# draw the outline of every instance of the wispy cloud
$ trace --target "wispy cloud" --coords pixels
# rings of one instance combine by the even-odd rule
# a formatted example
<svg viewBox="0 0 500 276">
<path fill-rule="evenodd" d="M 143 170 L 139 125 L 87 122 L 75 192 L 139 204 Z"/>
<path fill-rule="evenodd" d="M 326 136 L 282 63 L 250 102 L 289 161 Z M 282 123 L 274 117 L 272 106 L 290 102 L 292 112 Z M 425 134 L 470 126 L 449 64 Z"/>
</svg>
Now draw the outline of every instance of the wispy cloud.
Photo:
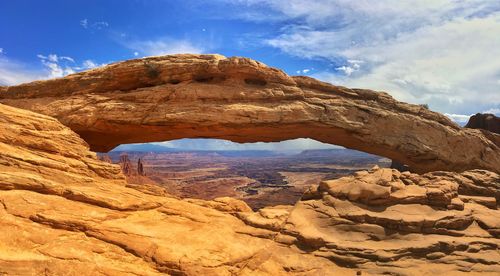
<svg viewBox="0 0 500 276">
<path fill-rule="evenodd" d="M 105 28 L 109 27 L 109 23 L 105 21 L 101 21 L 91 22 L 86 18 L 81 20 L 80 21 L 80 26 L 81 26 L 85 29 L 90 29 L 101 30 Z"/>
<path fill-rule="evenodd" d="M 448 117 L 452 120 L 460 124 L 462 124 L 467 123 L 471 115 L 456 114 L 452 114 L 446 113 L 444 115 Z"/>
<path fill-rule="evenodd" d="M 38 54 L 37 57 L 43 66 L 36 68 L 32 65 L 28 65 L 22 62 L 8 58 L 5 54 L 0 54 L 0 85 L 14 85 L 36 80 L 62 77 L 73 73 L 102 66 L 106 64 L 99 64 L 92 60 L 85 60 L 79 65 L 72 57 L 66 56 L 62 56 L 55 54 L 47 54 L 49 55 Z"/>
<path fill-rule="evenodd" d="M 446 113 L 443 115 L 445 115 L 454 121 L 460 124 L 464 124 L 468 122 L 469 118 L 475 114 L 466 115 L 462 114 L 452 114 Z M 491 108 L 478 113 L 488 114 L 492 114 L 500 117 L 500 108 Z"/>
<path fill-rule="evenodd" d="M 49 72 L 48 78 L 53 78 L 62 77 L 69 74 L 75 73 L 74 67 L 67 63 L 74 63 L 74 60 L 70 57 L 63 56 L 61 57 L 55 54 L 50 54 L 46 56 L 41 54 L 36 55 Z"/>
<path fill-rule="evenodd" d="M 84 18 L 86 19 L 80 20 L 80 24 L 83 28 L 87 29 L 88 27 L 88 19 Z"/>
<path fill-rule="evenodd" d="M 193 44 L 191 41 L 185 39 L 161 38 L 160 39 L 150 40 L 142 40 L 126 41 L 122 42 L 123 45 L 134 51 L 134 56 L 137 56 L 141 54 L 147 56 L 151 56 L 171 54 L 188 53 L 203 53 L 207 50 L 202 46 Z"/>
<path fill-rule="evenodd" d="M 400 100 L 417 103 L 428 103 L 435 109 L 445 112 L 460 112 L 467 106 L 483 106 L 500 103 L 500 58 L 500 26 L 500 3 L 496 1 L 482 1 L 478 0 L 464 1 L 442 0 L 406 1 L 392 1 L 388 0 L 370 1 L 320 0 L 316 1 L 296 0 L 243 0 L 238 2 L 251 10 L 254 16 L 248 20 L 263 21 L 266 17 L 265 9 L 274 11 L 278 16 L 273 17 L 272 21 L 281 20 L 282 27 L 280 33 L 271 35 L 263 42 L 289 54 L 304 58 L 314 58 L 330 60 L 336 64 L 345 62 L 330 72 L 316 75 L 324 80 L 344 85 L 387 91 Z"/>
<path fill-rule="evenodd" d="M 21 62 L 9 59 L 2 55 L 0 55 L 0 85 L 13 85 L 31 81 L 34 80 L 43 78 L 44 73 L 39 70 L 34 70 L 29 66 Z"/>
<path fill-rule="evenodd" d="M 364 62 L 363 61 L 357 60 L 347 60 L 347 65 L 345 65 L 338 67 L 334 68 L 338 71 L 341 71 L 345 73 L 346 76 L 350 76 L 355 72 L 359 71 L 361 67 L 360 64 Z"/>
<path fill-rule="evenodd" d="M 313 68 L 305 68 L 307 69 L 297 70 L 296 73 L 299 74 L 307 74 L 311 72 L 311 71 L 315 69 Z"/>
</svg>

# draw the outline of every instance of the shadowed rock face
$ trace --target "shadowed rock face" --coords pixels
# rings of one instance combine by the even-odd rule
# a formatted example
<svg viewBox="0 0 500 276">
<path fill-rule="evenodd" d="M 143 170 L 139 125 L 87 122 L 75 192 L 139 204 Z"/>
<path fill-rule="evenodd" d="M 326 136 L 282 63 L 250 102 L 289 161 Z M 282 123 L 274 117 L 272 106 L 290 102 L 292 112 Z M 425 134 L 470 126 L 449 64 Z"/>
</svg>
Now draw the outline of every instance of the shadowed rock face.
<svg viewBox="0 0 500 276">
<path fill-rule="evenodd" d="M 500 134 L 500 118 L 499 118 L 492 114 L 484 114 L 478 113 L 472 116 L 471 116 L 468 122 L 465 126 L 466 128 L 479 129 L 483 129 L 498 134 Z"/>
<path fill-rule="evenodd" d="M 122 143 L 162 141 L 183 138 L 219 138 L 238 142 L 277 141 L 305 137 L 387 157 L 407 165 L 416 173 L 439 170 L 462 171 L 469 169 L 486 169 L 500 173 L 500 136 L 494 134 L 486 136 L 478 130 L 460 128 L 444 116 L 417 105 L 412 105 L 396 101 L 386 93 L 335 86 L 306 77 L 290 77 L 283 72 L 250 59 L 242 58 L 228 58 L 218 55 L 174 55 L 131 60 L 53 80 L 34 82 L 17 86 L 0 88 L 0 103 L 31 110 L 54 117 L 72 129 L 88 142 L 94 151 L 107 151 Z"/>
</svg>

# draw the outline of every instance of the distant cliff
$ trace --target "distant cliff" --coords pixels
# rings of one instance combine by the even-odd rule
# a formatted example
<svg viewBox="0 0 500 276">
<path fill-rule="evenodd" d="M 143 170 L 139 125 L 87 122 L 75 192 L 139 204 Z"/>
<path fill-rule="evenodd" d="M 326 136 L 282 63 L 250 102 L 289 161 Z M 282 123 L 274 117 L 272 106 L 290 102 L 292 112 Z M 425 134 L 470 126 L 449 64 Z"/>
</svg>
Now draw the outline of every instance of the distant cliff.
<svg viewBox="0 0 500 276">
<path fill-rule="evenodd" d="M 500 118 L 492 114 L 484 114 L 478 113 L 472 116 L 471 116 L 468 122 L 465 126 L 466 128 L 481 129 L 487 130 L 495 133 L 500 134 Z"/>
</svg>

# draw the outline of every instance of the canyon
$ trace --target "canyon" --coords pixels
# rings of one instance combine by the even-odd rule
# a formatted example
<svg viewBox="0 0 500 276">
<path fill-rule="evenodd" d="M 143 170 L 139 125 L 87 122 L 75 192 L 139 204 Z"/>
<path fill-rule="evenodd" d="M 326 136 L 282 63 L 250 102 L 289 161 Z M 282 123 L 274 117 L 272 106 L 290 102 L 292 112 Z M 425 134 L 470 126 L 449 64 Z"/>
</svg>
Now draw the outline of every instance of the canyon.
<svg viewBox="0 0 500 276">
<path fill-rule="evenodd" d="M 310 186 L 326 179 L 333 179 L 352 174 L 357 171 L 369 169 L 376 165 L 388 168 L 390 160 L 361 152 L 345 149 L 307 150 L 296 154 L 268 151 L 175 151 L 165 152 L 161 152 L 123 151 L 112 151 L 106 154 L 99 154 L 100 159 L 120 165 L 128 183 L 133 184 L 150 184 L 157 185 L 167 190 L 170 194 L 183 198 L 194 198 L 210 200 L 220 197 L 230 197 L 242 200 L 255 210 L 268 206 L 279 205 L 292 205 L 299 200 L 306 189 Z"/>
<path fill-rule="evenodd" d="M 461 128 L 442 115 L 419 106 L 396 101 L 386 93 L 335 86 L 305 77 L 291 77 L 279 70 L 246 58 L 228 58 L 218 55 L 173 55 L 126 61 L 56 79 L 0 88 L 0 230 L 0 274 L 13 275 L 334 275 L 474 275 L 498 275 L 500 271 L 500 174 L 500 135 L 484 130 Z M 94 151 L 107 151 L 122 143 L 160 141 L 189 137 L 214 137 L 240 142 L 269 141 L 306 137 L 383 156 L 407 165 L 411 170 L 405 172 L 376 166 L 308 186 L 296 204 L 265 206 L 255 211 L 243 201 L 228 197 L 216 197 L 212 199 L 179 198 L 166 189 L 151 183 L 128 183 L 120 166 L 98 158 Z M 123 158 L 129 171 L 140 163 Z"/>
</svg>

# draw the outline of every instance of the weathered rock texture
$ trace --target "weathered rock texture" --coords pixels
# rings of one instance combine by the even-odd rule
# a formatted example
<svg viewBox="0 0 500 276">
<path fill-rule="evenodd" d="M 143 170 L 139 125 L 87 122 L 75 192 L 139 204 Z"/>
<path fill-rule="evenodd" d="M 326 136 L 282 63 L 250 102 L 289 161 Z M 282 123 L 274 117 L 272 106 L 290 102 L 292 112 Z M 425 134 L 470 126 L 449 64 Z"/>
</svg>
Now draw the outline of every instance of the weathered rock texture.
<svg viewBox="0 0 500 276">
<path fill-rule="evenodd" d="M 459 271 L 496 274 L 500 273 L 500 212 L 498 208 L 500 185 L 500 175 L 491 172 L 480 170 L 473 170 L 461 173 L 443 172 L 436 172 L 418 175 L 407 172 L 401 173 L 395 170 L 374 168 L 370 171 L 360 171 L 354 176 L 323 182 L 306 193 L 303 200 L 298 203 L 288 217 L 281 233 L 295 237 L 294 243 L 317 256 L 322 256 L 343 265 L 367 270 L 376 274 L 419 275 L 436 273 L 436 275 L 457 275 Z"/>
<path fill-rule="evenodd" d="M 128 154 L 124 153 L 120 155 L 120 157 L 119 164 L 124 175 L 129 176 L 131 176 L 133 173 L 132 163 L 128 157 Z"/>
<path fill-rule="evenodd" d="M 254 213 L 244 202 L 229 198 L 220 198 L 210 201 L 192 199 L 181 200 L 147 186 L 130 188 L 125 182 L 119 166 L 98 160 L 81 138 L 53 118 L 0 104 L 0 246 L 0 274 L 15 275 L 157 275 L 161 274 L 192 275 L 353 275 L 389 274 L 394 275 L 458 275 L 469 271 L 489 275 L 500 274 L 500 212 L 497 208 L 500 197 L 500 176 L 493 172 L 474 170 L 461 173 L 437 172 L 420 175 L 388 169 L 374 169 L 312 187 L 296 205 L 268 207 Z"/>
<path fill-rule="evenodd" d="M 306 137 L 387 157 L 409 166 L 413 171 L 422 172 L 439 170 L 460 171 L 471 169 L 486 169 L 500 173 L 500 136 L 494 134 L 486 135 L 478 130 L 461 128 L 444 116 L 417 105 L 412 105 L 396 101 L 386 93 L 360 89 L 352 89 L 336 86 L 306 77 L 290 77 L 283 72 L 250 59 L 242 58 L 228 58 L 218 55 L 174 55 L 131 60 L 68 76 L 64 78 L 0 88 L 0 103 L 31 110 L 54 117 L 72 129 L 88 142 L 94 151 L 107 151 L 122 143 L 161 141 L 183 138 L 220 138 L 238 142 L 275 141 L 302 137 Z"/>
<path fill-rule="evenodd" d="M 466 128 L 479 129 L 483 129 L 498 134 L 500 134 L 500 118 L 492 114 L 484 114 L 478 113 L 470 117 L 468 122 L 465 126 Z"/>
<path fill-rule="evenodd" d="M 161 275 L 165 273 L 179 275 L 285 275 L 288 271 L 312 275 L 328 275 L 352 273 L 348 269 L 339 267 L 325 258 L 310 255 L 299 249 L 273 241 L 278 232 L 247 226 L 243 221 L 230 214 L 238 212 L 252 212 L 244 202 L 227 198 L 210 201 L 177 199 L 167 195 L 155 196 L 127 187 L 119 166 L 98 160 L 81 138 L 69 129 L 50 117 L 6 106 L 0 105 L 0 275 Z"/>
</svg>

